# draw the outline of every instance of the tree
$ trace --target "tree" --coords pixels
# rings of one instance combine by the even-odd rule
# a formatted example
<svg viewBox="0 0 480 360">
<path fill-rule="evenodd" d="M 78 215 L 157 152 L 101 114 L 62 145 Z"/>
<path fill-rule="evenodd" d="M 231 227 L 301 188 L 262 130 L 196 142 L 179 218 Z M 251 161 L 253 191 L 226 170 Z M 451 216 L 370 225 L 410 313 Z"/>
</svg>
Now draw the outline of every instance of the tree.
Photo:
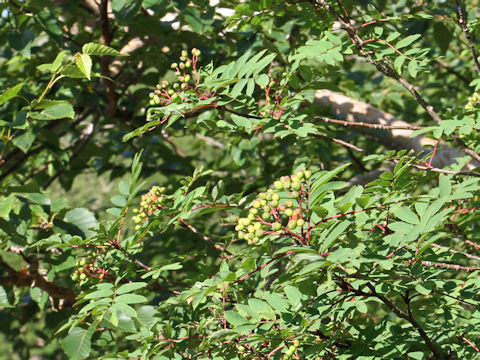
<svg viewBox="0 0 480 360">
<path fill-rule="evenodd" d="M 359 1 L 240 2 L 223 0 L 214 5 L 199 1 L 10 1 L 0 4 L 1 89 L 0 232 L 0 304 L 2 352 L 8 358 L 202 359 L 480 359 L 479 236 L 479 83 L 480 68 L 475 40 L 478 30 L 477 2 Z"/>
</svg>

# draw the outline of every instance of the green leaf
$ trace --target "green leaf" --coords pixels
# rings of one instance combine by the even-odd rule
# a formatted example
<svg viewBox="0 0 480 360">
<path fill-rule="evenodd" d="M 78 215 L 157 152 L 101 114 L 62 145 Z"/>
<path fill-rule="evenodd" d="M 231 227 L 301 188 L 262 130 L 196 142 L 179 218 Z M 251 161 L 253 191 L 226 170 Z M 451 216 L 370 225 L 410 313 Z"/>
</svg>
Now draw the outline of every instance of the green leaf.
<svg viewBox="0 0 480 360">
<path fill-rule="evenodd" d="M 80 70 L 78 66 L 69 64 L 68 64 L 66 65 L 65 65 L 61 72 L 62 75 L 71 78 L 81 78 L 81 79 L 85 78 L 85 77 L 84 73 Z"/>
<path fill-rule="evenodd" d="M 248 83 L 248 79 L 244 78 L 239 80 L 238 81 L 234 86 L 232 90 L 229 95 L 233 98 L 237 98 L 242 92 L 244 88 L 247 84 Z"/>
<path fill-rule="evenodd" d="M 14 307 L 10 304 L 7 293 L 4 288 L 5 287 L 0 286 L 0 308 L 10 307 Z"/>
<path fill-rule="evenodd" d="M 52 105 L 39 112 L 34 111 L 28 113 L 28 116 L 33 119 L 40 120 L 53 120 L 65 118 L 69 118 L 74 119 L 75 113 L 72 105 L 68 103 L 62 103 L 60 104 Z"/>
<path fill-rule="evenodd" d="M 260 75 L 254 78 L 256 83 L 261 87 L 267 87 L 267 84 L 268 86 L 270 80 L 269 79 L 268 75 L 264 74 L 260 74 Z"/>
<path fill-rule="evenodd" d="M 417 76 L 418 70 L 418 65 L 417 61 L 413 60 L 409 62 L 408 66 L 408 70 L 411 76 L 415 78 Z"/>
<path fill-rule="evenodd" d="M 447 197 L 451 195 L 451 185 L 450 180 L 446 175 L 442 174 L 441 173 L 439 179 L 440 197 Z"/>
<path fill-rule="evenodd" d="M 341 222 L 336 224 L 335 226 L 330 232 L 327 237 L 322 244 L 321 251 L 322 253 L 326 251 L 337 238 L 348 228 L 351 223 L 352 222 L 348 220 L 344 220 Z"/>
<path fill-rule="evenodd" d="M 253 298 L 248 300 L 248 304 L 251 310 L 255 312 L 258 316 L 259 318 L 263 319 L 272 320 L 276 318 L 275 312 L 274 311 L 266 302 L 259 299 L 258 299 Z"/>
<path fill-rule="evenodd" d="M 264 294 L 266 300 L 270 306 L 278 311 L 283 312 L 287 310 L 289 306 L 289 305 L 286 300 L 283 299 L 279 294 L 275 293 L 268 292 Z"/>
<path fill-rule="evenodd" d="M 118 296 L 115 298 L 115 302 L 121 303 L 132 304 L 146 302 L 147 300 L 147 298 L 143 296 L 134 294 L 125 294 L 123 295 Z"/>
<path fill-rule="evenodd" d="M 88 330 L 78 327 L 74 327 L 66 337 L 61 341 L 62 347 L 70 360 L 81 360 L 86 358 L 89 356 L 91 348 L 91 338 L 94 331 L 89 329 Z"/>
<path fill-rule="evenodd" d="M 116 294 L 119 295 L 126 293 L 132 292 L 139 289 L 143 288 L 147 286 L 147 283 L 143 282 L 134 282 L 130 283 L 124 284 L 117 289 Z"/>
<path fill-rule="evenodd" d="M 101 44 L 92 43 L 88 43 L 82 46 L 82 53 L 86 55 L 100 55 L 119 56 L 127 56 L 108 46 Z"/>
<path fill-rule="evenodd" d="M 421 34 L 417 34 L 408 36 L 407 37 L 402 39 L 395 44 L 395 48 L 399 49 L 405 47 L 409 45 L 421 37 Z"/>
<path fill-rule="evenodd" d="M 80 54 L 76 59 L 76 65 L 85 76 L 89 81 L 91 78 L 92 59 L 89 55 L 85 54 Z"/>
<path fill-rule="evenodd" d="M 74 225 L 83 233 L 84 237 L 89 237 L 95 234 L 96 232 L 89 230 L 98 226 L 97 221 L 93 213 L 88 210 L 84 208 L 76 208 L 69 211 L 65 214 L 64 221 Z"/>
<path fill-rule="evenodd" d="M 287 298 L 291 305 L 295 307 L 295 306 L 299 304 L 302 298 L 302 296 L 299 290 L 296 288 L 290 285 L 287 285 L 284 289 L 285 295 L 286 293 Z"/>
<path fill-rule="evenodd" d="M 82 298 L 86 299 L 94 299 L 110 297 L 114 294 L 114 291 L 110 289 L 100 289 L 102 290 L 97 290 L 90 293 L 89 293 Z"/>
<path fill-rule="evenodd" d="M 235 311 L 230 310 L 225 312 L 225 317 L 227 321 L 227 322 L 234 326 L 243 325 L 243 324 L 247 324 L 251 323 L 237 312 Z"/>
<path fill-rule="evenodd" d="M 4 103 L 17 95 L 22 88 L 23 84 L 24 83 L 19 83 L 13 87 L 6 90 L 0 94 L 0 106 L 4 104 Z"/>
<path fill-rule="evenodd" d="M 406 57 L 402 55 L 397 57 L 394 62 L 394 67 L 398 74 L 401 74 L 402 72 L 402 68 L 404 63 L 406 59 Z"/>
<path fill-rule="evenodd" d="M 420 221 L 418 217 L 413 211 L 406 207 L 400 207 L 393 210 L 393 214 L 398 218 L 403 221 L 415 225 L 420 224 Z"/>
</svg>

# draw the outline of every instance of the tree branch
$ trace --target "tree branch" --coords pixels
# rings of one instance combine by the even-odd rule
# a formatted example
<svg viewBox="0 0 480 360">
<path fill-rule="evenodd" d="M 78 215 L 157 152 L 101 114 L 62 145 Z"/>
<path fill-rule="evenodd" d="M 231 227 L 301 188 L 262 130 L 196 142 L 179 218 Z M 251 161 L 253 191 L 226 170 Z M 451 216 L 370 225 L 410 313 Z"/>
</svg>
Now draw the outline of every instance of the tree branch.
<svg viewBox="0 0 480 360">
<path fill-rule="evenodd" d="M 462 28 L 468 43 L 473 59 L 477 73 L 480 77 L 480 65 L 473 41 L 472 42 L 471 36 L 469 30 L 467 26 L 467 17 L 459 0 L 455 0 L 457 8 L 459 20 L 459 22 Z"/>
<path fill-rule="evenodd" d="M 29 264 L 30 272 L 17 271 L 0 259 L 0 267 L 4 268 L 7 271 L 8 275 L 0 278 L 0 285 L 5 286 L 30 287 L 37 287 L 45 291 L 52 297 L 62 299 L 65 301 L 64 305 L 71 306 L 75 301 L 76 294 L 69 288 L 60 286 L 53 283 L 44 278 L 38 271 L 38 261 L 33 255 L 28 257 L 24 257 Z"/>
</svg>

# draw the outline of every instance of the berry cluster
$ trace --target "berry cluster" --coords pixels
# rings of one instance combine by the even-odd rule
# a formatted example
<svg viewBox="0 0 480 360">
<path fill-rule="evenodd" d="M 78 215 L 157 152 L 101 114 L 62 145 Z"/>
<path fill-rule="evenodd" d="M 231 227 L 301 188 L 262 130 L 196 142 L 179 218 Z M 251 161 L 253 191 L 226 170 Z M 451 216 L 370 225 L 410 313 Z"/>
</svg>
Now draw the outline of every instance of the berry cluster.
<svg viewBox="0 0 480 360">
<path fill-rule="evenodd" d="M 142 195 L 139 209 L 134 209 L 133 212 L 138 214 L 132 218 L 136 224 L 135 231 L 141 228 L 140 222 L 141 223 L 145 222 L 147 218 L 151 216 L 155 211 L 163 207 L 165 187 L 153 186 L 147 194 Z"/>
<path fill-rule="evenodd" d="M 89 278 L 96 278 L 101 281 L 107 276 L 111 280 L 112 276 L 108 272 L 107 270 L 99 266 L 98 261 L 98 255 L 99 255 L 97 251 L 89 251 L 88 254 L 89 259 L 83 258 L 76 262 L 77 269 L 75 271 L 71 276 L 71 280 L 75 281 L 79 280 L 82 284 L 84 282 Z"/>
<path fill-rule="evenodd" d="M 74 281 L 80 280 L 82 281 L 86 280 L 87 276 L 85 272 L 84 273 L 84 268 L 86 265 L 86 259 L 81 259 L 81 260 L 76 262 L 77 270 L 72 274 L 71 279 Z"/>
<path fill-rule="evenodd" d="M 475 105 L 480 103 L 480 93 L 474 92 L 468 99 L 468 101 L 464 108 L 467 110 L 473 110 Z"/>
<path fill-rule="evenodd" d="M 178 81 L 170 85 L 168 81 L 163 81 L 157 85 L 155 90 L 149 94 L 150 101 L 149 102 L 151 106 L 160 105 L 167 105 L 173 102 L 181 102 L 183 99 L 181 93 L 189 89 L 195 89 L 198 84 L 198 80 L 197 63 L 198 59 L 201 54 L 200 50 L 195 48 L 191 50 L 191 59 L 188 55 L 188 51 L 182 50 L 179 63 L 172 63 L 171 68 L 175 70 Z"/>
<path fill-rule="evenodd" d="M 286 360 L 290 358 L 297 350 L 300 344 L 299 340 L 294 340 L 292 345 L 287 349 L 283 356 L 282 360 Z"/>
<path fill-rule="evenodd" d="M 257 244 L 265 235 L 272 234 L 276 235 L 287 234 L 291 234 L 296 229 L 303 233 L 306 215 L 306 197 L 308 190 L 306 189 L 307 181 L 312 175 L 311 171 L 298 170 L 296 173 L 290 176 L 285 176 L 274 182 L 273 187 L 264 192 L 259 193 L 256 199 L 252 201 L 248 215 L 238 219 L 235 229 L 238 233 L 238 238 L 246 240 L 248 244 Z"/>
</svg>

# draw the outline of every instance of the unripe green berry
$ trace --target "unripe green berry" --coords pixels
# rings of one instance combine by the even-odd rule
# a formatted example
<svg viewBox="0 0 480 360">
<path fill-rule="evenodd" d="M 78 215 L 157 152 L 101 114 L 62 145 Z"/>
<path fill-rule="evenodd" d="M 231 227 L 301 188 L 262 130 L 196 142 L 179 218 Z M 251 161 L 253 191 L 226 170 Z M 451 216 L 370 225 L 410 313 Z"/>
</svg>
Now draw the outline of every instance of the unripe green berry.
<svg viewBox="0 0 480 360">
<path fill-rule="evenodd" d="M 179 67 L 180 69 L 184 69 L 185 67 L 185 63 L 184 62 L 180 62 Z"/>
<path fill-rule="evenodd" d="M 247 218 L 251 220 L 255 220 L 255 218 L 256 218 L 254 214 L 250 213 L 249 213 L 247 217 Z"/>
<path fill-rule="evenodd" d="M 292 191 L 291 195 L 294 199 L 298 199 L 299 197 L 299 192 L 297 191 Z"/>
<path fill-rule="evenodd" d="M 179 83 L 175 83 L 172 85 L 173 89 L 177 90 L 175 89 L 177 89 L 181 86 L 180 85 Z"/>
<path fill-rule="evenodd" d="M 239 224 L 239 226 L 238 224 L 235 228 L 236 231 L 242 231 L 245 227 L 244 226 Z"/>
<path fill-rule="evenodd" d="M 81 280 L 85 280 L 87 277 L 88 276 L 84 273 L 82 273 L 81 275 L 80 273 L 79 279 Z"/>
<path fill-rule="evenodd" d="M 312 176 L 312 172 L 310 170 L 306 170 L 304 173 L 304 175 L 307 180 Z"/>
<path fill-rule="evenodd" d="M 261 229 L 262 225 L 260 222 L 255 222 L 253 225 L 255 230 L 257 230 Z"/>
<path fill-rule="evenodd" d="M 266 195 L 266 200 L 270 201 L 271 199 L 272 201 L 272 192 L 268 192 Z M 283 185 L 282 183 L 282 187 L 283 189 Z M 271 190 L 270 188 L 269 190 Z"/>
<path fill-rule="evenodd" d="M 294 339 L 293 346 L 297 348 L 298 348 L 300 344 L 300 342 L 297 338 L 295 341 Z"/>
<path fill-rule="evenodd" d="M 259 193 L 258 197 L 261 199 L 266 200 L 266 193 L 262 192 L 260 193 Z"/>
<path fill-rule="evenodd" d="M 287 208 L 289 209 L 286 209 L 285 214 L 286 216 L 291 217 L 293 214 L 293 210 L 291 208 Z"/>
<path fill-rule="evenodd" d="M 293 206 L 293 202 L 291 200 L 287 200 L 285 203 L 285 206 L 290 208 L 291 207 Z"/>
<path fill-rule="evenodd" d="M 292 352 L 292 354 L 296 351 L 296 347 L 292 345 L 291 345 L 288 350 Z"/>
<path fill-rule="evenodd" d="M 74 281 L 78 280 L 79 276 L 79 275 L 76 271 L 71 277 L 72 280 Z"/>
<path fill-rule="evenodd" d="M 194 54 L 196 57 L 202 56 L 201 55 L 201 51 L 197 49 Z"/>
<path fill-rule="evenodd" d="M 186 50 L 182 50 L 181 52 L 181 56 L 183 57 L 187 57 L 188 56 L 188 52 Z"/>
<path fill-rule="evenodd" d="M 274 193 L 273 195 L 272 193 L 272 200 L 274 201 L 278 201 L 280 199 L 280 195 L 278 193 Z"/>
<path fill-rule="evenodd" d="M 261 207 L 261 202 L 258 200 L 254 200 L 252 203 L 252 207 L 257 209 Z"/>
<path fill-rule="evenodd" d="M 255 231 L 255 236 L 259 238 L 262 238 L 263 237 L 265 233 L 264 234 L 264 230 L 260 229 Z"/>
<path fill-rule="evenodd" d="M 188 84 L 184 83 L 181 84 L 181 89 L 184 90 L 188 87 Z"/>
<path fill-rule="evenodd" d="M 286 210 L 286 206 L 282 204 L 278 206 L 278 211 L 285 211 Z"/>
<path fill-rule="evenodd" d="M 171 66 L 172 69 L 174 69 L 178 68 L 178 64 L 176 63 L 172 63 Z"/>
<path fill-rule="evenodd" d="M 261 201 L 260 199 L 261 206 L 265 206 L 267 203 L 267 201 L 262 199 Z"/>
<path fill-rule="evenodd" d="M 249 214 L 250 213 L 255 215 L 258 214 L 258 209 L 254 208 L 250 208 L 249 210 Z"/>
<path fill-rule="evenodd" d="M 262 212 L 262 219 L 265 220 L 265 221 L 270 219 L 271 215 L 272 214 L 268 212 L 264 212 L 263 214 Z"/>
<path fill-rule="evenodd" d="M 82 267 L 86 265 L 86 259 L 81 259 L 79 262 L 79 266 L 83 266 Z"/>
<path fill-rule="evenodd" d="M 239 231 L 238 233 L 238 237 L 240 240 L 244 239 L 246 234 L 242 231 Z"/>
<path fill-rule="evenodd" d="M 271 203 L 272 207 L 277 207 L 279 205 L 279 201 L 277 200 L 272 200 Z"/>
<path fill-rule="evenodd" d="M 282 190 L 284 187 L 284 186 L 283 182 L 279 181 L 275 181 L 274 183 L 274 187 L 278 190 Z"/>
<path fill-rule="evenodd" d="M 257 243 L 260 239 L 257 237 L 253 237 L 251 241 L 253 243 Z"/>
<path fill-rule="evenodd" d="M 238 345 L 238 350 L 239 352 L 243 352 L 247 349 L 243 346 L 241 345 L 239 347 Z"/>
<path fill-rule="evenodd" d="M 300 190 L 301 188 L 301 183 L 299 182 L 292 182 L 291 187 L 292 189 L 296 190 Z"/>
<path fill-rule="evenodd" d="M 185 63 L 185 66 L 186 68 L 190 68 L 192 64 L 190 63 L 192 62 L 188 61 Z"/>
<path fill-rule="evenodd" d="M 253 225 L 249 225 L 247 228 L 247 231 L 250 233 L 254 233 L 256 229 L 255 228 Z"/>
<path fill-rule="evenodd" d="M 169 89 L 171 90 L 168 90 L 168 94 L 171 95 L 173 95 L 175 93 L 173 89 Z"/>
<path fill-rule="evenodd" d="M 248 218 L 243 218 L 239 220 L 239 221 L 241 220 L 244 226 L 247 226 L 251 224 L 251 220 Z"/>
<path fill-rule="evenodd" d="M 282 225 L 278 222 L 274 222 L 272 225 L 272 229 L 275 231 L 277 231 L 281 229 L 282 227 Z"/>
<path fill-rule="evenodd" d="M 304 225 L 305 221 L 302 219 L 298 219 L 297 222 L 297 226 L 302 227 Z"/>
<path fill-rule="evenodd" d="M 189 75 L 185 75 L 184 78 L 184 82 L 188 83 L 191 79 L 191 76 Z"/>
<path fill-rule="evenodd" d="M 293 230 L 294 229 L 298 226 L 297 225 L 296 221 L 290 221 L 288 224 L 288 228 Z"/>
<path fill-rule="evenodd" d="M 297 170 L 296 175 L 297 178 L 299 179 L 303 179 L 304 177 L 304 172 L 301 170 Z"/>
<path fill-rule="evenodd" d="M 176 94 L 173 94 L 171 98 L 173 99 L 171 100 L 176 100 L 180 99 L 180 96 L 179 95 L 175 93 Z"/>
</svg>

